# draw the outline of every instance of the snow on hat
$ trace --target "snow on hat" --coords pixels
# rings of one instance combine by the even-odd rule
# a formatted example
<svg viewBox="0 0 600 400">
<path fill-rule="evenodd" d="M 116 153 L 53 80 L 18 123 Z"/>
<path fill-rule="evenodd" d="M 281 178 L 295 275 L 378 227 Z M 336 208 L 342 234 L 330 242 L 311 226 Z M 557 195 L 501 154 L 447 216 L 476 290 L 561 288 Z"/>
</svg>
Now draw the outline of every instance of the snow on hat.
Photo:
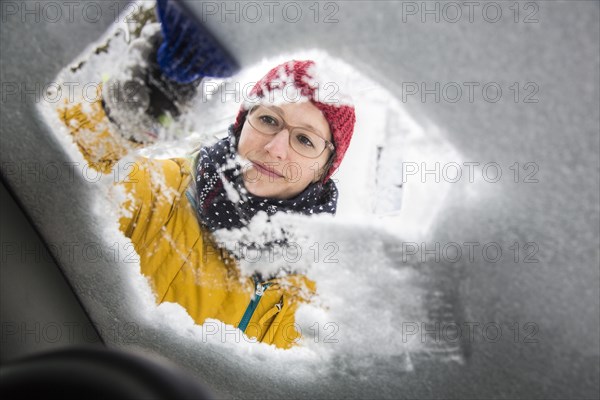
<svg viewBox="0 0 600 400">
<path fill-rule="evenodd" d="M 234 124 L 234 132 L 239 133 L 244 123 L 248 110 L 255 104 L 257 99 L 268 97 L 268 101 L 275 103 L 309 100 L 321 111 L 328 122 L 332 135 L 335 148 L 335 158 L 324 180 L 325 182 L 330 178 L 341 163 L 351 141 L 356 118 L 354 108 L 349 98 L 341 93 L 337 84 L 332 79 L 328 80 L 313 60 L 300 61 L 294 60 L 284 63 L 270 70 L 261 80 L 256 83 L 250 93 L 250 97 L 256 100 L 247 102 L 241 106 Z"/>
</svg>

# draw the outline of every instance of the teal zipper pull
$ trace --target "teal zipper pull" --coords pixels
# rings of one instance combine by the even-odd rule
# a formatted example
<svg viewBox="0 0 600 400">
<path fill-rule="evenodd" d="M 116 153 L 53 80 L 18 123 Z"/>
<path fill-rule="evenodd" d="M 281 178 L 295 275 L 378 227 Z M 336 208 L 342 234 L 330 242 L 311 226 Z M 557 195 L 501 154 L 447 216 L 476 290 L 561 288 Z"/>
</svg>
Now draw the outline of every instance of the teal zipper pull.
<svg viewBox="0 0 600 400">
<path fill-rule="evenodd" d="M 255 285 L 255 292 L 253 296 L 238 325 L 238 328 L 244 333 L 252 317 L 257 306 L 265 291 L 271 284 L 270 282 L 265 283 L 264 285 L 259 282 L 257 276 L 254 274 L 253 278 Z"/>
</svg>

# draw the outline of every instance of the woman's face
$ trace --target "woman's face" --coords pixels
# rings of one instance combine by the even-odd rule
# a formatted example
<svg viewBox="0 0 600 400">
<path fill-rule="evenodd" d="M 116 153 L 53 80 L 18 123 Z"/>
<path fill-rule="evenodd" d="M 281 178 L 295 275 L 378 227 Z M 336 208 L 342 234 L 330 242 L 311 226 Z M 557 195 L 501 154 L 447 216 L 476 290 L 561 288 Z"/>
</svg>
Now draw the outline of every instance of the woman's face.
<svg viewBox="0 0 600 400">
<path fill-rule="evenodd" d="M 319 180 L 324 173 L 323 169 L 331 153 L 331 149 L 327 148 L 316 158 L 309 158 L 300 154 L 290 146 L 290 129 L 286 128 L 275 134 L 269 135 L 260 132 L 250 124 L 251 114 L 256 113 L 273 116 L 274 118 L 263 116 L 260 120 L 260 124 L 286 124 L 297 129 L 292 140 L 296 140 L 303 145 L 307 145 L 305 137 L 297 134 L 304 132 L 312 133 L 327 141 L 332 141 L 328 123 L 320 110 L 309 101 L 298 103 L 287 103 L 276 106 L 267 104 L 253 108 L 247 116 L 240 135 L 238 146 L 238 154 L 251 162 L 243 167 L 244 180 L 246 189 L 252 194 L 256 196 L 279 199 L 290 199 L 302 192 L 310 184 Z M 260 114 L 255 114 L 256 119 Z"/>
</svg>

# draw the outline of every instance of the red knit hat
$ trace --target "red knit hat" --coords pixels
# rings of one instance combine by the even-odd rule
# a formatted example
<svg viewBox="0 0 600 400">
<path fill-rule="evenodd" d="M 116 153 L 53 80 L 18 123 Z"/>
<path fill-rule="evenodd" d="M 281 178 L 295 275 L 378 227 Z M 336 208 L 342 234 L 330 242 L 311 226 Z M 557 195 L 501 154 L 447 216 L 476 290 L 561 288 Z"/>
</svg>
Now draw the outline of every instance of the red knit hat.
<svg viewBox="0 0 600 400">
<path fill-rule="evenodd" d="M 291 60 L 272 69 L 255 85 L 250 93 L 250 97 L 262 98 L 279 90 L 289 94 L 289 88 L 295 89 L 301 97 L 307 98 L 322 112 L 329 125 L 335 148 L 335 158 L 332 165 L 326 175 L 324 182 L 328 180 L 339 166 L 351 141 L 356 118 L 353 105 L 349 103 L 347 99 L 341 99 L 335 96 L 337 89 L 332 95 L 331 90 L 327 90 L 328 86 L 338 89 L 333 82 L 318 81 L 315 61 L 309 60 L 303 61 Z M 240 107 L 234 126 L 234 132 L 239 133 L 245 121 L 248 108 L 246 104 Z"/>
</svg>

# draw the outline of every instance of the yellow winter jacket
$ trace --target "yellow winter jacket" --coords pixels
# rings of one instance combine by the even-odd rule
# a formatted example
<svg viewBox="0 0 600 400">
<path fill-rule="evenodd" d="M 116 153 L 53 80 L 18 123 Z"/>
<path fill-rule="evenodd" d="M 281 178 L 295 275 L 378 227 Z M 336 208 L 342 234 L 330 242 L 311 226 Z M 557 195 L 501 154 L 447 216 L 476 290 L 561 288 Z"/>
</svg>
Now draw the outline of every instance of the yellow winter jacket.
<svg viewBox="0 0 600 400">
<path fill-rule="evenodd" d="M 316 290 L 315 283 L 302 275 L 294 274 L 264 282 L 254 282 L 253 277 L 242 277 L 235 260 L 225 251 L 217 247 L 211 235 L 199 224 L 196 214 L 185 193 L 192 178 L 191 163 L 183 158 L 160 160 L 139 157 L 132 167 L 123 185 L 130 198 L 121 204 L 130 213 L 120 218 L 120 229 L 132 242 L 140 258 L 141 272 L 150 279 L 158 302 L 176 302 L 183 306 L 198 324 L 203 324 L 208 317 L 239 328 L 243 317 L 247 325 L 245 332 L 248 337 L 281 348 L 291 348 L 302 334 L 295 323 L 295 312 L 299 304 L 309 300 Z M 59 115 L 90 166 L 105 173 L 110 172 L 113 165 L 133 147 L 139 146 L 112 132 L 101 103 L 97 101 L 84 107 L 80 104 L 66 104 L 59 108 Z"/>
</svg>

